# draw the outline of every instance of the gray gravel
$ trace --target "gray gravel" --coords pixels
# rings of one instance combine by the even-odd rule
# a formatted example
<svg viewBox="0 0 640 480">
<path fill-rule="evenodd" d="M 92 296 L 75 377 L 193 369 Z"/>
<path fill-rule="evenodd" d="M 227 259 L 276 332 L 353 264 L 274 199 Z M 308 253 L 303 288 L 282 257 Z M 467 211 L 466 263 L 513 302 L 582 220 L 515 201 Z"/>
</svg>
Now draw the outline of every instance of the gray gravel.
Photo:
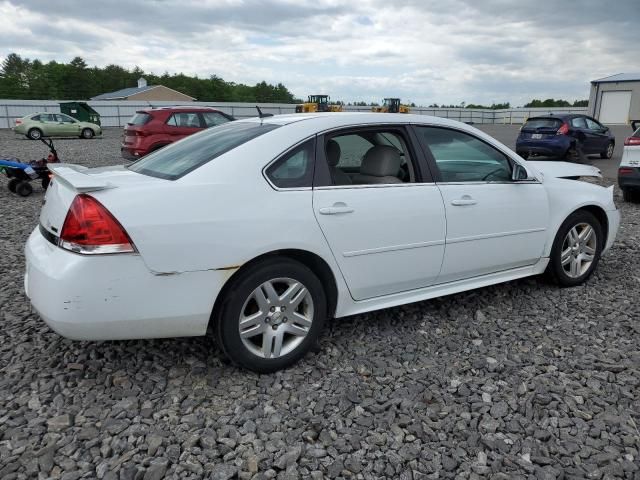
<svg viewBox="0 0 640 480">
<path fill-rule="evenodd" d="M 640 247 L 640 205 L 620 204 L 623 221 L 617 244 L 603 259 L 596 274 L 585 286 L 561 290 L 536 279 L 527 279 L 434 300 L 329 322 L 319 349 L 291 369 L 271 375 L 257 375 L 223 364 L 208 338 L 118 342 L 74 342 L 61 338 L 30 312 L 22 287 L 24 241 L 36 223 L 43 192 L 25 199 L 9 194 L 4 177 L 0 182 L 0 414 L 0 478 L 4 480 L 28 478 L 154 479 L 171 478 L 251 479 L 340 478 L 367 479 L 488 478 L 497 479 L 640 478 Z M 62 159 L 88 165 L 120 164 L 118 145 L 120 129 L 106 130 L 105 139 L 57 141 Z M 0 130 L 0 152 L 26 158 L 43 155 L 43 146 Z"/>
</svg>

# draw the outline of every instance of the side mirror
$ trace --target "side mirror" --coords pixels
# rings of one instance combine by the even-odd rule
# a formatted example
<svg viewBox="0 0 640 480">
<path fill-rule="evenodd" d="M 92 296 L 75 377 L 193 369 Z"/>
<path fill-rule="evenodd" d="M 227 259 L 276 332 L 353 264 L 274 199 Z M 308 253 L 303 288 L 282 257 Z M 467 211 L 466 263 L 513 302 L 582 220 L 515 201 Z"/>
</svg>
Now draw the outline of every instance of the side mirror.
<svg viewBox="0 0 640 480">
<path fill-rule="evenodd" d="M 512 181 L 522 181 L 529 180 L 528 172 L 527 172 L 526 168 L 521 165 L 517 163 L 514 166 L 512 173 Z"/>
</svg>

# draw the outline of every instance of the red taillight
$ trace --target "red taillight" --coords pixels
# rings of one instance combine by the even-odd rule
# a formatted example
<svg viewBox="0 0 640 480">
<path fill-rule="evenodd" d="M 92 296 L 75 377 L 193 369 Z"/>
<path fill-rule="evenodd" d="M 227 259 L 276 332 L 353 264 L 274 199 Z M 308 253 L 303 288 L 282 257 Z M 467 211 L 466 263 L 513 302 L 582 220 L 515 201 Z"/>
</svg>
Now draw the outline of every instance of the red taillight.
<svg viewBox="0 0 640 480">
<path fill-rule="evenodd" d="M 16 119 L 15 122 L 16 125 L 18 125 L 22 123 L 23 122 L 19 119 Z"/>
<path fill-rule="evenodd" d="M 618 175 L 621 176 L 632 174 L 634 173 L 634 170 L 632 168 L 624 167 L 620 167 L 618 171 Z"/>
<path fill-rule="evenodd" d="M 633 136 L 627 138 L 624 143 L 625 146 L 639 146 L 640 144 L 640 137 L 637 137 Z"/>
<path fill-rule="evenodd" d="M 77 253 L 88 254 L 135 253 L 135 248 L 130 238 L 122 226 L 104 206 L 97 199 L 85 194 L 80 194 L 74 198 L 64 222 L 60 236 L 59 246 Z"/>
<path fill-rule="evenodd" d="M 569 126 L 567 123 L 563 123 L 556 133 L 558 135 L 567 135 L 569 131 Z"/>
</svg>

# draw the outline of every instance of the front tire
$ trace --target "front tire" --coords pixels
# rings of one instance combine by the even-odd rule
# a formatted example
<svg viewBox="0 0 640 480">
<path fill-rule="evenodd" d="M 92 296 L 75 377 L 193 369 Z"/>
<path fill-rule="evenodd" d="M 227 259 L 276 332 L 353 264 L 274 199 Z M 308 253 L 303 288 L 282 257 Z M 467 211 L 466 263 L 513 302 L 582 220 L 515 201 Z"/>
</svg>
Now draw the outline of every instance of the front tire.
<svg viewBox="0 0 640 480">
<path fill-rule="evenodd" d="M 606 150 L 605 151 L 600 153 L 600 157 L 603 159 L 608 159 L 612 158 L 614 151 L 615 146 L 613 142 L 609 142 L 609 143 Z"/>
<path fill-rule="evenodd" d="M 323 326 L 327 311 L 325 290 L 315 274 L 305 265 L 286 258 L 273 258 L 258 263 L 237 278 L 229 289 L 215 326 L 216 338 L 225 355 L 232 361 L 240 366 L 258 373 L 268 373 L 290 366 L 304 356 L 316 343 Z"/>
<path fill-rule="evenodd" d="M 81 134 L 81 138 L 85 139 L 89 139 L 93 138 L 94 134 L 93 130 L 89 128 L 86 128 L 82 130 Z"/>
<path fill-rule="evenodd" d="M 28 131 L 27 136 L 29 138 L 33 140 L 38 140 L 43 137 L 43 133 L 40 129 L 36 128 L 33 128 Z"/>
<path fill-rule="evenodd" d="M 580 210 L 570 215 L 563 223 L 559 229 L 553 244 L 549 262 L 546 272 L 549 277 L 561 286 L 568 287 L 580 285 L 590 277 L 598 264 L 605 241 L 601 224 L 595 216 L 586 210 Z"/>
</svg>

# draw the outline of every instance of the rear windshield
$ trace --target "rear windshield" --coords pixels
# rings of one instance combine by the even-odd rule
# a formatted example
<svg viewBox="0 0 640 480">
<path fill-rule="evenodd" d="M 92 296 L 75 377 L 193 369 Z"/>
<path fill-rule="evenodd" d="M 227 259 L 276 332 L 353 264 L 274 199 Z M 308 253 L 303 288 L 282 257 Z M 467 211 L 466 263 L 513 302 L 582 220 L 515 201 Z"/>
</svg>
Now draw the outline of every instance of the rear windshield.
<svg viewBox="0 0 640 480">
<path fill-rule="evenodd" d="M 261 124 L 253 122 L 231 122 L 208 129 L 165 147 L 139 160 L 129 167 L 134 172 L 165 179 L 174 180 L 183 176 L 219 156 L 280 126 L 272 124 Z"/>
<path fill-rule="evenodd" d="M 150 115 L 146 113 L 137 113 L 129 120 L 128 125 L 143 125 L 147 123 L 151 118 L 151 115 Z"/>
<path fill-rule="evenodd" d="M 523 130 L 530 129 L 538 129 L 543 128 L 556 129 L 560 127 L 563 121 L 553 118 L 532 118 L 527 121 L 522 128 Z"/>
</svg>

